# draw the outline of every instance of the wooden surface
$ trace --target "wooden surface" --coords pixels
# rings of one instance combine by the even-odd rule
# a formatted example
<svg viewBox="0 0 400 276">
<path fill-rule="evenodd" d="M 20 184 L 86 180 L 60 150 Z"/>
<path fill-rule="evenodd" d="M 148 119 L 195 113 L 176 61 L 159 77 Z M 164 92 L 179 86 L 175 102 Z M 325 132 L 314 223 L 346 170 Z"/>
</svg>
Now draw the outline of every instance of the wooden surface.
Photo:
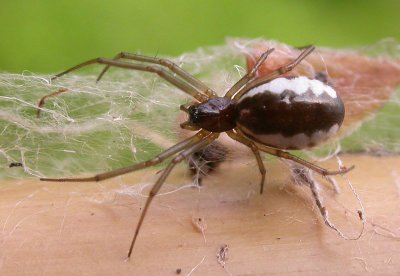
<svg viewBox="0 0 400 276">
<path fill-rule="evenodd" d="M 365 208 L 367 223 L 362 239 L 354 241 L 344 240 L 323 224 L 307 187 L 296 186 L 290 181 L 286 167 L 277 162 L 267 162 L 268 175 L 266 189 L 263 195 L 258 194 L 259 173 L 254 161 L 244 164 L 225 164 L 213 175 L 206 180 L 202 189 L 186 188 L 169 193 L 191 182 L 184 166 L 180 166 L 168 180 L 160 196 L 155 199 L 146 219 L 130 261 L 124 261 L 145 197 L 133 194 L 146 184 L 155 180 L 155 171 L 149 170 L 99 183 L 46 183 L 35 180 L 2 181 L 0 185 L 0 275 L 7 275 L 176 275 L 181 270 L 181 275 L 223 275 L 290 274 L 395 274 L 400 272 L 400 157 L 379 157 L 355 155 L 341 157 L 346 165 L 356 164 L 356 169 L 347 175 L 357 191 Z M 350 236 L 356 236 L 362 227 L 356 213 L 359 207 L 344 178 L 336 177 L 343 191 L 336 196 L 327 184 L 322 194 L 333 222 L 344 232 Z M 223 245 L 227 245 L 227 255 L 224 268 L 217 260 L 217 253 Z M 202 217 L 207 227 L 203 235 L 191 220 Z M 336 168 L 335 161 L 322 164 L 329 168 Z"/>
</svg>

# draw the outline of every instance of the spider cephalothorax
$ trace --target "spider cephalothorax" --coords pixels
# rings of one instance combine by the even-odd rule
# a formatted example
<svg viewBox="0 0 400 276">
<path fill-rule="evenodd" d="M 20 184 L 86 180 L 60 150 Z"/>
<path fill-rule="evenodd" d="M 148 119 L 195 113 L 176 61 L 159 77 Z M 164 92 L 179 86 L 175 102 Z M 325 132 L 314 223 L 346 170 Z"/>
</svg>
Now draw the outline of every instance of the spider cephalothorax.
<svg viewBox="0 0 400 276">
<path fill-rule="evenodd" d="M 237 114 L 235 102 L 227 98 L 223 97 L 216 97 L 208 100 L 202 103 L 195 105 L 189 106 L 188 111 L 189 118 L 188 120 L 189 124 L 199 129 L 203 129 L 212 132 L 224 132 L 232 129 L 236 126 L 236 122 Z"/>
</svg>

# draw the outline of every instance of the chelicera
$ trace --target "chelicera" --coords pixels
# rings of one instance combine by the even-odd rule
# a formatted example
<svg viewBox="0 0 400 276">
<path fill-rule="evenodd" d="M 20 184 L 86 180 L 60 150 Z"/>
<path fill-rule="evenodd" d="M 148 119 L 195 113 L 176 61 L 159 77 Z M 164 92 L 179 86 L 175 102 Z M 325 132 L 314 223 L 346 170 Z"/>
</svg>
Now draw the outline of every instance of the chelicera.
<svg viewBox="0 0 400 276">
<path fill-rule="evenodd" d="M 128 253 L 128 258 L 130 257 L 145 217 L 151 203 L 175 165 L 206 148 L 217 139 L 220 133 L 224 132 L 232 139 L 249 147 L 255 156 L 261 176 L 260 185 L 260 193 L 262 193 L 265 180 L 266 172 L 260 153 L 264 152 L 281 158 L 290 160 L 323 176 L 344 174 L 354 167 L 330 171 L 291 154 L 286 149 L 304 149 L 317 145 L 332 136 L 339 128 L 344 118 L 345 111 L 342 101 L 333 88 L 319 80 L 302 77 L 291 78 L 282 76 L 294 68 L 313 51 L 315 47 L 311 46 L 304 49 L 296 59 L 264 76 L 256 78 L 257 70 L 274 50 L 272 48 L 262 54 L 252 69 L 237 82 L 221 97 L 203 83 L 169 60 L 127 53 L 120 53 L 113 59 L 97 58 L 79 64 L 55 76 L 52 80 L 70 72 L 94 63 L 107 65 L 96 80 L 100 80 L 103 75 L 111 66 L 154 73 L 194 98 L 195 104 L 182 105 L 180 109 L 188 114 L 188 120 L 181 124 L 181 128 L 196 131 L 194 135 L 182 141 L 151 159 L 134 165 L 83 178 L 41 178 L 42 181 L 75 182 L 83 182 L 100 181 L 156 165 L 168 159 L 172 158 L 152 188 L 139 219 Z M 62 90 L 41 98 L 39 109 L 47 98 L 67 91 Z M 320 210 L 326 224 L 336 230 L 330 225 L 322 206 Z M 142 63 L 133 63 L 126 60 L 138 61 Z"/>
</svg>

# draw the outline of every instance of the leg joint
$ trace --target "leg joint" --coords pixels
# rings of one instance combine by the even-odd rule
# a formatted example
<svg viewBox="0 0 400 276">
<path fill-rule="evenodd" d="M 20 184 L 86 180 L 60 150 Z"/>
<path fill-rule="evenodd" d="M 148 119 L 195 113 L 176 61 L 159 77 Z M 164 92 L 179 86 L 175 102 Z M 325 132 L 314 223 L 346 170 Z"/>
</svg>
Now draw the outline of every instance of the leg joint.
<svg viewBox="0 0 400 276">
<path fill-rule="evenodd" d="M 148 65 L 150 66 L 146 66 L 146 69 L 151 72 L 155 73 L 161 76 L 166 74 L 166 71 L 162 68 L 158 66 L 152 65 Z"/>
<path fill-rule="evenodd" d="M 171 162 L 175 164 L 179 163 L 180 162 L 184 159 L 187 158 L 187 155 L 183 153 L 180 153 L 179 155 L 174 158 Z"/>
<path fill-rule="evenodd" d="M 94 61 L 98 63 L 103 64 L 107 63 L 107 60 L 104 58 L 96 58 Z"/>
<path fill-rule="evenodd" d="M 159 64 L 167 67 L 172 70 L 174 68 L 178 67 L 175 63 L 167 59 L 159 59 L 158 62 Z"/>
<path fill-rule="evenodd" d="M 133 54 L 131 54 L 127 52 L 122 52 L 118 53 L 115 57 L 115 59 L 126 58 L 131 56 Z"/>
</svg>

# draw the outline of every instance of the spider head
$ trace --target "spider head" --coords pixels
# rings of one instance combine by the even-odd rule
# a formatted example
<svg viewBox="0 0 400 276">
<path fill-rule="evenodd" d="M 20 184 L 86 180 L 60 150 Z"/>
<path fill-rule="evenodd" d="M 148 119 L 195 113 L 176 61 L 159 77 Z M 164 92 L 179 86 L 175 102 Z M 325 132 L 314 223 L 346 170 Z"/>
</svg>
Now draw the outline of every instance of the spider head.
<svg viewBox="0 0 400 276">
<path fill-rule="evenodd" d="M 212 132 L 224 132 L 233 129 L 236 125 L 236 121 L 237 115 L 235 102 L 229 99 L 222 97 L 215 97 L 217 98 L 212 98 L 202 103 L 189 106 L 185 111 L 187 112 L 189 117 L 187 122 L 180 124 L 182 128 L 193 130 L 202 129 Z"/>
</svg>

